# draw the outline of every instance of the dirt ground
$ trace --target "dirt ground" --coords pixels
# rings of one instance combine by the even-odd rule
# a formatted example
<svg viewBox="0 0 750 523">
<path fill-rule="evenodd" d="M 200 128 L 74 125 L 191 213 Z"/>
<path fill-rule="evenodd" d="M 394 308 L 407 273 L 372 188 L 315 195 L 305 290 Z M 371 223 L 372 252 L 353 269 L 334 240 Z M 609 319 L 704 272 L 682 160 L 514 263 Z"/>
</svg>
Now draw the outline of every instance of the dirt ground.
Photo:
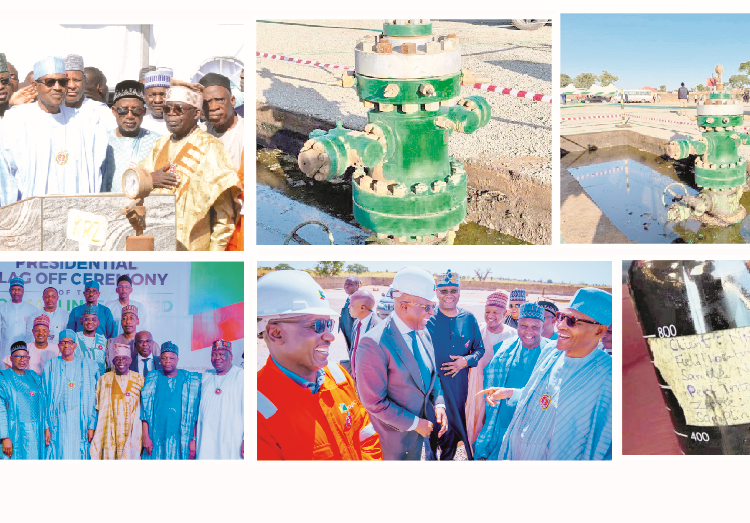
<svg viewBox="0 0 750 523">
<path fill-rule="evenodd" d="M 533 244 L 551 244 L 551 188 L 531 183 L 515 175 L 516 165 L 526 162 L 528 159 L 518 158 L 510 161 L 508 166 L 501 170 L 494 171 L 465 164 L 469 184 L 468 193 L 467 220 Z"/>
</svg>

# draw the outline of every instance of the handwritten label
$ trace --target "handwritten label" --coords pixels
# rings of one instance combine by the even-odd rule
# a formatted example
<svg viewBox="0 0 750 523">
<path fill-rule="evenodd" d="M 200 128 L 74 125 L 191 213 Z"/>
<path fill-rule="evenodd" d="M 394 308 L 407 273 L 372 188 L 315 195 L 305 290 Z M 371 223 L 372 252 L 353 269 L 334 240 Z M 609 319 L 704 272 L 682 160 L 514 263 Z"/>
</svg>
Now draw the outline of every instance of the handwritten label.
<svg viewBox="0 0 750 523">
<path fill-rule="evenodd" d="M 750 423 L 750 326 L 704 334 L 667 338 L 652 338 L 648 340 L 654 359 L 654 364 L 671 388 L 684 412 L 687 424 L 698 426 L 736 425 Z"/>
<path fill-rule="evenodd" d="M 108 221 L 107 217 L 75 209 L 70 209 L 68 215 L 67 234 L 67 238 L 87 245 L 100 246 L 104 246 L 107 236 L 107 231 Z"/>
</svg>

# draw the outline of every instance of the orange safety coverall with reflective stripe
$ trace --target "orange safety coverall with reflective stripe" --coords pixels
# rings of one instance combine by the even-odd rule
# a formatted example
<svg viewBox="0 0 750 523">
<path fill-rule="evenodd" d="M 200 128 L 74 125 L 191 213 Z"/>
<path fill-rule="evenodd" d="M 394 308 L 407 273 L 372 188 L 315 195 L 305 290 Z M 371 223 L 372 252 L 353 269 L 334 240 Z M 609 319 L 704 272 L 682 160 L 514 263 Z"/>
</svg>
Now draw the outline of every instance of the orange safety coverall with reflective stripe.
<svg viewBox="0 0 750 523">
<path fill-rule="evenodd" d="M 293 381 L 280 370 L 269 357 L 265 365 L 257 374 L 258 396 L 257 430 L 258 436 L 257 460 L 382 460 L 382 451 L 378 435 L 370 422 L 368 413 L 359 401 L 353 380 L 339 364 L 332 363 L 324 369 L 326 379 L 317 394 L 313 394 Z"/>
</svg>

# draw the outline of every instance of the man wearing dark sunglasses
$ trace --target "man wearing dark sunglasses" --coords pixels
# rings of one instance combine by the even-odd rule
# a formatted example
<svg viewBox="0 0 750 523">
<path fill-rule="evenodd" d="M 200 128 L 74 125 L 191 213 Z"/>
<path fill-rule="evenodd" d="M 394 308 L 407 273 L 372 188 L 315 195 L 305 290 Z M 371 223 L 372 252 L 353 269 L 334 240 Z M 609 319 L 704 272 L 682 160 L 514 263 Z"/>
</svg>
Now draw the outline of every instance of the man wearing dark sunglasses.
<svg viewBox="0 0 750 523">
<path fill-rule="evenodd" d="M 14 91 L 10 70 L 7 63 L 5 54 L 0 53 L 0 119 L 2 119 L 5 113 L 9 108 L 10 99 Z"/>
<path fill-rule="evenodd" d="M 107 160 L 105 165 L 101 191 L 119 193 L 123 192 L 122 185 L 122 175 L 128 168 L 131 163 L 136 163 L 144 159 L 151 150 L 158 139 L 159 135 L 141 127 L 145 111 L 145 100 L 142 83 L 134 80 L 124 80 L 115 86 L 114 103 L 111 112 L 117 123 L 117 128 L 108 132 L 108 139 Z"/>
<path fill-rule="evenodd" d="M 63 105 L 68 86 L 63 58 L 51 56 L 37 62 L 34 66 L 34 75 L 38 103 L 28 103 L 15 107 L 4 116 L 0 133 L 0 173 L 5 171 L 9 176 L 5 183 L 0 183 L 0 204 L 5 205 L 31 196 L 86 194 L 98 193 L 101 186 L 101 171 L 106 155 L 107 140 L 105 131 L 101 126 L 91 125 L 86 118 L 75 118 L 76 111 Z"/>
<path fill-rule="evenodd" d="M 436 361 L 440 371 L 441 388 L 446 401 L 449 429 L 440 439 L 434 432 L 430 436 L 430 446 L 431 452 L 427 453 L 427 460 L 438 460 L 438 446 L 440 450 L 439 460 L 444 461 L 454 459 L 459 441 L 463 441 L 467 459 L 474 460 L 467 432 L 465 406 L 467 401 L 469 368 L 476 367 L 485 350 L 478 322 L 472 313 L 465 309 L 458 307 L 460 296 L 460 274 L 449 270 L 445 274 L 437 274 L 437 293 L 439 308 L 438 313 L 430 318 L 426 327 L 433 341 Z"/>
<path fill-rule="evenodd" d="M 172 79 L 172 86 L 167 91 L 164 112 L 169 134 L 161 137 L 147 156 L 139 165 L 151 173 L 155 194 L 176 194 L 177 250 L 202 250 L 221 251 L 225 250 L 235 230 L 240 208 L 238 197 L 241 192 L 240 180 L 227 150 L 219 140 L 197 127 L 203 104 L 203 85 L 184 82 Z"/>
<path fill-rule="evenodd" d="M 353 380 L 339 364 L 328 361 L 330 345 L 334 340 L 332 318 L 338 314 L 331 309 L 323 290 L 308 273 L 302 271 L 282 270 L 269 273 L 258 280 L 257 287 L 258 313 L 257 332 L 268 348 L 269 356 L 264 367 L 257 373 L 257 459 L 262 460 L 378 460 L 382 458 L 379 436 L 370 422 L 370 417 L 357 396 Z"/>
<path fill-rule="evenodd" d="M 514 328 L 517 328 L 520 310 L 520 308 L 527 300 L 526 289 L 517 288 L 511 291 L 508 310 L 506 312 L 506 316 L 503 323 Z"/>
<path fill-rule="evenodd" d="M 557 315 L 558 340 L 545 347 L 526 386 L 521 389 L 492 387 L 481 392 L 487 394 L 487 400 L 492 406 L 506 398 L 508 404 L 517 406 L 499 451 L 498 459 L 551 460 L 610 460 L 612 452 L 612 358 L 597 348 L 599 340 L 606 332 L 612 320 L 612 296 L 608 292 L 594 288 L 582 288 L 577 291 L 567 308 L 560 310 Z"/>
<path fill-rule="evenodd" d="M 432 433 L 435 423 L 440 423 L 439 438 L 448 430 L 448 420 L 431 337 L 425 327 L 430 317 L 436 313 L 435 298 L 435 284 L 432 274 L 419 267 L 407 267 L 397 272 L 391 285 L 394 301 L 394 312 L 385 320 L 365 334 L 358 344 L 355 362 L 359 397 L 370 414 L 373 425 L 380 436 L 384 460 L 420 460 L 424 439 Z"/>
</svg>

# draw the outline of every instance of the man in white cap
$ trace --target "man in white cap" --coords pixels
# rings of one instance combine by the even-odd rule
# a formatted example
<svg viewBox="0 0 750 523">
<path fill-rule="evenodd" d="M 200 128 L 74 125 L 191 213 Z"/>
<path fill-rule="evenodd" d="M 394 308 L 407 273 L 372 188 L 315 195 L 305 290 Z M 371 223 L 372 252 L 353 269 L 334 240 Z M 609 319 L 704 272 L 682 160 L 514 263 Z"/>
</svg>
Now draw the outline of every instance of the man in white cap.
<svg viewBox="0 0 750 523">
<path fill-rule="evenodd" d="M 85 194 L 98 193 L 101 186 L 102 169 L 106 156 L 107 142 L 106 131 L 102 126 L 91 126 L 86 119 L 74 118 L 77 110 L 64 106 L 64 102 L 69 80 L 66 76 L 65 63 L 61 58 L 50 56 L 34 64 L 34 75 L 38 98 L 38 102 L 20 105 L 6 114 L 0 127 L 0 171 L 11 176 L 0 184 L 0 206 L 33 196 Z"/>
<path fill-rule="evenodd" d="M 499 451 L 498 459 L 553 460 L 593 460 L 612 459 L 612 358 L 596 348 L 600 337 L 605 333 L 612 319 L 612 295 L 597 288 L 583 288 L 578 290 L 568 307 L 557 313 L 558 340 L 547 345 L 543 350 L 526 386 L 521 389 L 492 387 L 480 392 L 487 395 L 488 404 L 495 405 L 505 398 L 510 406 L 518 404 Z"/>
<path fill-rule="evenodd" d="M 448 422 L 431 337 L 424 327 L 435 311 L 435 284 L 431 273 L 418 267 L 407 267 L 397 272 L 393 281 L 394 313 L 363 336 L 358 344 L 355 363 L 357 378 L 357 389 L 362 403 L 370 414 L 373 425 L 380 436 L 384 460 L 420 460 L 424 439 L 432 433 L 434 422 L 440 423 L 439 438 L 448 430 Z"/>
<path fill-rule="evenodd" d="M 66 106 L 77 110 L 79 114 L 89 120 L 91 125 L 103 125 L 105 133 L 117 128 L 117 123 L 111 111 L 105 103 L 91 99 L 85 96 L 86 86 L 86 80 L 83 56 L 70 54 L 65 59 L 65 63 L 66 75 L 69 81 L 65 102 Z"/>
<path fill-rule="evenodd" d="M 170 133 L 160 138 L 146 158 L 139 163 L 140 167 L 151 173 L 156 194 L 176 194 L 177 250 L 201 250 L 224 251 L 234 232 L 240 209 L 237 199 L 242 190 L 237 173 L 224 145 L 217 139 L 198 127 L 202 106 L 202 86 L 198 84 L 188 84 L 173 80 L 173 86 L 167 90 L 164 111 L 168 129 Z"/>
<path fill-rule="evenodd" d="M 380 460 L 382 456 L 379 438 L 367 412 L 357 396 L 353 380 L 339 364 L 328 361 L 330 344 L 335 338 L 331 330 L 337 313 L 331 309 L 322 289 L 307 272 L 283 270 L 266 274 L 257 282 L 258 314 L 257 331 L 268 347 L 269 357 L 265 365 L 257 374 L 257 460 Z"/>
<path fill-rule="evenodd" d="M 90 450 L 91 458 L 105 460 L 141 459 L 142 435 L 142 423 L 140 418 L 141 392 L 144 385 L 144 377 L 137 372 L 128 369 L 131 362 L 129 345 L 119 344 L 114 347 L 113 370 L 102 375 L 96 385 L 96 408 L 98 412 L 96 427 Z"/>
</svg>

